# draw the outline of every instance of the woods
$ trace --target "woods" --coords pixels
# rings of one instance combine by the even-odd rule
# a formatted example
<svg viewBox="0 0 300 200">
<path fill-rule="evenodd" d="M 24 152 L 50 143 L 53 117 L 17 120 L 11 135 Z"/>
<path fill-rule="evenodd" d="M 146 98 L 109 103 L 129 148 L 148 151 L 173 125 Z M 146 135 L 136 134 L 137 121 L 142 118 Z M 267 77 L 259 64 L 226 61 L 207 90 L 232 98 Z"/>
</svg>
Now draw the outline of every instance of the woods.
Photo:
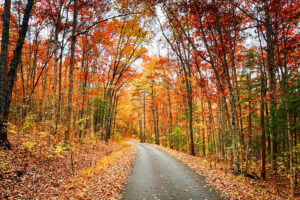
<svg viewBox="0 0 300 200">
<path fill-rule="evenodd" d="M 97 144 L 94 148 L 106 149 L 125 138 L 139 138 L 141 143 L 151 143 L 207 159 L 212 167 L 227 166 L 237 178 L 241 175 L 271 183 L 276 183 L 277 195 L 284 198 L 294 199 L 299 191 L 299 139 L 300 114 L 299 37 L 299 3 L 294 0 L 285 1 L 267 0 L 171 0 L 164 1 L 148 0 L 137 1 L 133 0 L 95 0 L 91 1 L 79 0 L 5 0 L 1 4 L 0 97 L 0 146 L 5 156 L 10 151 L 18 152 L 20 147 L 34 140 L 36 145 L 40 143 L 53 150 L 58 147 L 67 151 L 81 145 Z M 5 167 L 9 161 L 0 161 L 0 174 L 7 174 Z M 46 137 L 36 136 L 44 133 Z"/>
</svg>

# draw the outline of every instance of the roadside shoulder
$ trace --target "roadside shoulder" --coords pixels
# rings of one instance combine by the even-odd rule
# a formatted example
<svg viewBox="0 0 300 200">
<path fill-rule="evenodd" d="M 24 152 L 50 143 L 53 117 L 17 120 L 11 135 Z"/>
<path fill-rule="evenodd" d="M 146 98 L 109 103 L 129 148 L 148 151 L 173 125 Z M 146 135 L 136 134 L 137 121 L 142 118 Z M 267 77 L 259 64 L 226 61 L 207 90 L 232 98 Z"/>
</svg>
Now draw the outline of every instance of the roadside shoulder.
<svg viewBox="0 0 300 200">
<path fill-rule="evenodd" d="M 104 200 L 113 199 L 121 199 L 122 195 L 121 194 L 124 186 L 127 182 L 130 175 L 133 163 L 135 159 L 136 153 L 136 149 L 134 145 L 126 144 L 122 149 L 111 154 L 97 161 L 96 166 L 88 168 L 82 171 L 80 175 L 72 179 L 69 184 L 62 189 L 67 192 L 61 196 L 67 199 L 71 198 L 88 199 L 106 199 Z"/>
</svg>

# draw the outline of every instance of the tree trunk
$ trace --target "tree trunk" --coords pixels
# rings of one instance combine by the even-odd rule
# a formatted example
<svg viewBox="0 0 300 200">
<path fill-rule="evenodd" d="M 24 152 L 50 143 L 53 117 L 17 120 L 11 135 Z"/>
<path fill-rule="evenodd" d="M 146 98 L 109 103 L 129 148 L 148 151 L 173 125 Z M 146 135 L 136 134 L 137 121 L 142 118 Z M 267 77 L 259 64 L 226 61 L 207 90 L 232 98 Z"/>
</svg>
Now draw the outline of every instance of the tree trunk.
<svg viewBox="0 0 300 200">
<path fill-rule="evenodd" d="M 157 106 L 155 110 L 156 118 L 156 130 L 157 128 L 156 132 L 157 136 L 156 143 L 158 145 L 160 145 L 160 137 L 159 122 L 159 115 Z"/>
<path fill-rule="evenodd" d="M 251 87 L 251 70 L 249 75 L 247 75 L 248 97 L 249 98 L 248 105 L 249 112 L 248 119 L 248 141 L 246 146 L 245 155 L 245 170 L 247 174 L 248 172 L 248 167 L 249 159 L 251 155 L 250 154 L 251 146 L 252 128 L 252 108 Z"/>
<path fill-rule="evenodd" d="M 206 149 L 205 134 L 205 128 L 202 128 L 202 154 L 205 158 L 206 154 Z M 206 116 L 205 118 L 205 112 L 203 103 L 203 99 L 202 97 L 200 98 L 201 104 L 202 113 L 201 111 L 202 115 L 202 120 L 203 120 L 202 122 L 204 127 L 205 120 Z"/>
<path fill-rule="evenodd" d="M 286 108 L 287 114 L 286 112 L 287 118 L 287 129 L 288 133 L 289 147 L 289 156 L 290 164 L 289 162 L 290 172 L 290 200 L 294 200 L 295 198 L 295 172 L 294 161 L 293 142 L 293 138 L 290 123 L 290 113 L 288 107 L 288 102 L 286 98 Z"/>
<path fill-rule="evenodd" d="M 1 44 L 0 65 L 0 148 L 10 149 L 10 144 L 7 138 L 7 130 L 8 116 L 5 112 L 7 104 L 6 94 L 7 90 L 7 60 L 9 45 L 9 32 L 10 16 L 11 0 L 5 0 L 4 8 L 4 12 L 2 16 L 3 25 L 2 26 L 2 39 Z"/>
<path fill-rule="evenodd" d="M 146 102 L 145 93 L 143 95 L 143 113 L 144 117 L 143 115 L 144 119 L 144 128 L 143 126 L 144 130 L 143 133 L 142 143 L 144 143 L 146 139 L 146 104 L 145 106 Z"/>
<path fill-rule="evenodd" d="M 61 119 L 62 103 L 62 65 L 63 59 L 62 61 L 63 53 L 63 49 L 65 48 L 61 47 L 60 52 L 60 60 L 59 67 L 58 78 L 59 82 L 58 95 L 58 123 L 61 123 Z M 62 41 L 63 43 L 63 40 Z"/>
<path fill-rule="evenodd" d="M 277 144 L 277 132 L 275 129 L 275 119 L 276 105 L 277 107 L 275 95 L 276 93 L 276 81 L 274 65 L 275 43 L 275 38 L 274 33 L 275 35 L 271 22 L 271 18 L 269 12 L 270 6 L 267 1 L 264 2 L 265 14 L 266 16 L 264 24 L 266 31 L 265 38 L 267 46 L 267 66 L 269 77 L 268 81 L 269 81 L 270 103 L 270 126 L 271 148 L 271 164 L 273 169 L 276 170 L 276 164 Z"/>
<path fill-rule="evenodd" d="M 170 95 L 169 87 L 168 85 L 167 90 L 168 99 L 169 113 L 170 123 L 169 132 L 172 131 L 173 127 L 173 120 L 172 111 L 172 107 Z"/>
<path fill-rule="evenodd" d="M 55 59 L 54 65 L 54 69 L 53 73 L 54 73 L 53 77 L 53 81 L 52 102 L 52 120 L 55 125 L 54 132 L 52 133 L 56 134 L 57 118 L 57 99 L 56 95 L 57 81 L 57 67 L 59 59 L 58 54 L 57 56 L 58 44 L 58 29 L 56 26 L 55 31 L 55 44 L 54 61 Z"/>
<path fill-rule="evenodd" d="M 223 121 L 222 112 L 222 106 L 221 108 L 222 103 L 222 99 L 218 97 L 217 107 L 217 111 L 218 127 L 219 143 L 220 143 L 219 146 L 220 149 L 219 156 L 221 159 L 222 160 L 226 159 L 225 158 L 225 151 L 224 146 L 223 137 L 225 133 L 225 129 Z"/>
<path fill-rule="evenodd" d="M 143 140 L 143 126 L 142 122 L 143 124 L 141 117 L 140 111 L 138 111 L 138 119 L 140 134 L 140 141 L 142 144 Z"/>
<path fill-rule="evenodd" d="M 261 75 L 260 79 L 261 85 L 261 90 L 260 109 L 260 113 L 261 137 L 261 176 L 264 180 L 266 177 L 266 143 L 265 128 L 264 111 L 264 100 L 265 88 L 264 81 L 265 83 L 264 77 L 264 73 L 261 65 L 260 67 L 260 71 Z"/>
<path fill-rule="evenodd" d="M 192 103 L 193 99 L 191 98 L 192 94 L 192 90 L 191 86 L 189 86 L 188 93 L 189 97 L 188 98 L 189 116 L 189 123 L 190 139 L 190 148 L 191 152 L 190 152 L 194 157 L 195 153 L 194 145 L 193 130 L 193 104 L 192 106 L 193 102 Z"/>
<path fill-rule="evenodd" d="M 74 63 L 75 52 L 76 38 L 77 19 L 77 11 L 78 13 L 77 4 L 77 0 L 74 0 L 73 20 L 72 25 L 71 47 L 70 65 L 69 72 L 69 82 L 68 101 L 68 115 L 66 115 L 67 119 L 67 131 L 65 135 L 65 142 L 68 142 L 72 126 L 71 122 L 72 118 L 72 104 L 73 86 L 73 81 Z"/>
<path fill-rule="evenodd" d="M 29 20 L 34 2 L 33 0 L 28 0 L 25 10 L 19 35 L 16 46 L 11 63 L 10 64 L 10 68 L 6 80 L 7 64 L 0 65 L 0 97 L 0 147 L 7 148 L 5 149 L 10 149 L 10 145 L 7 138 L 7 127 L 9 112 L 11 101 L 13 88 L 15 79 L 17 72 L 17 68 L 20 61 L 21 54 L 28 27 Z M 7 59 L 9 37 L 10 9 L 10 1 L 6 0 L 5 5 L 3 19 L 3 25 L 2 40 L 0 60 L 1 63 L 7 63 L 6 57 Z M 2 53 L 3 49 L 5 51 Z"/>
</svg>

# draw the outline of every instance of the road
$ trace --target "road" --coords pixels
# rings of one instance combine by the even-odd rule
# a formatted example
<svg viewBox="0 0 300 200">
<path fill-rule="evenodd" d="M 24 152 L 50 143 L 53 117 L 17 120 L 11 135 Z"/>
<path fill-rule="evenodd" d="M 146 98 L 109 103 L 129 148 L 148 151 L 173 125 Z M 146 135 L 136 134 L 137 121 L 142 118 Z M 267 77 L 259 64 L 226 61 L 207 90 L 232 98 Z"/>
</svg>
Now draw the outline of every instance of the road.
<svg viewBox="0 0 300 200">
<path fill-rule="evenodd" d="M 137 158 L 135 162 L 132 174 L 130 179 L 124 190 L 122 200 L 195 200 L 211 200 L 209 199 L 220 200 L 224 199 L 216 192 L 205 183 L 205 178 L 195 173 L 188 167 L 176 159 L 164 152 L 148 144 L 134 143 L 138 150 Z"/>
</svg>

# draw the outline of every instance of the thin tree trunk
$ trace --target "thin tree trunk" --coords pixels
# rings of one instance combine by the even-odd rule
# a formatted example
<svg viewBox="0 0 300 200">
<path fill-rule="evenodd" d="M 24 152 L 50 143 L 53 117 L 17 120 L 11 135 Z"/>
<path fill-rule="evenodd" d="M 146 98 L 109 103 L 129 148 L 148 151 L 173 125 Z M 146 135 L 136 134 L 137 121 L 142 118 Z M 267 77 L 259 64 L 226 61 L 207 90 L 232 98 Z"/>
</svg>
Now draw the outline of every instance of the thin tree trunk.
<svg viewBox="0 0 300 200">
<path fill-rule="evenodd" d="M 144 143 L 146 139 L 146 107 L 145 103 L 146 105 L 145 92 L 143 95 L 143 108 L 144 122 L 144 128 L 143 126 L 144 129 L 143 134 L 142 143 Z"/>
<path fill-rule="evenodd" d="M 218 151 L 216 138 L 215 129 L 213 116 L 212 111 L 212 106 L 211 101 L 208 95 L 206 95 L 207 97 L 208 105 L 209 115 L 210 127 L 210 131 L 212 139 L 212 143 L 214 144 L 214 149 L 211 149 L 215 152 L 213 152 L 217 158 L 218 160 L 218 154 L 217 156 Z"/>
<path fill-rule="evenodd" d="M 56 132 L 57 118 L 56 119 L 57 111 L 57 99 L 56 95 L 57 81 L 57 67 L 59 59 L 58 54 L 57 56 L 58 42 L 58 29 L 56 26 L 55 31 L 55 41 L 54 64 L 53 78 L 52 97 L 52 120 L 55 125 L 55 127 L 53 133 L 55 136 Z"/>
<path fill-rule="evenodd" d="M 68 142 L 68 141 L 72 127 L 72 122 L 71 124 L 72 118 L 72 108 L 73 82 L 74 63 L 75 53 L 76 37 L 77 19 L 77 11 L 78 13 L 77 4 L 77 0 L 74 0 L 73 18 L 72 27 L 71 46 L 70 66 L 69 71 L 69 82 L 68 101 L 68 115 L 66 115 L 67 119 L 67 130 L 65 134 L 65 143 Z"/>
<path fill-rule="evenodd" d="M 156 131 L 158 140 L 157 138 L 156 143 L 158 145 L 160 145 L 160 137 L 159 122 L 159 114 L 157 106 L 155 110 L 156 118 L 156 126 L 157 130 Z"/>
<path fill-rule="evenodd" d="M 205 158 L 206 154 L 206 149 L 205 134 L 205 128 L 202 128 L 202 154 Z M 205 113 L 203 101 L 203 100 L 202 96 L 200 99 L 201 103 L 201 107 L 202 111 L 201 113 L 202 113 L 203 126 L 204 126 L 205 120 Z"/>
<path fill-rule="evenodd" d="M 218 126 L 219 142 L 219 149 L 220 147 L 219 158 L 220 156 L 221 160 L 224 160 L 225 158 L 225 150 L 223 144 L 223 136 L 225 133 L 225 127 L 223 126 L 224 124 L 223 125 L 222 109 L 221 104 L 222 106 L 222 100 L 219 96 L 218 98 L 217 107 L 217 112 Z"/>
<path fill-rule="evenodd" d="M 170 119 L 168 134 L 169 132 L 169 145 L 171 149 L 173 148 L 172 143 L 172 133 L 171 135 L 173 128 L 173 123 L 172 108 L 171 102 L 170 91 L 169 86 L 167 86 L 167 92 L 168 100 L 169 116 L 169 121 Z"/>
<path fill-rule="evenodd" d="M 293 144 L 293 138 L 290 123 L 290 113 L 288 107 L 288 102 L 286 98 L 286 108 L 287 114 L 286 112 L 287 118 L 287 129 L 288 133 L 289 147 L 289 157 L 290 163 L 289 161 L 290 173 L 290 200 L 294 200 L 295 198 L 295 172 L 294 161 Z"/>
<path fill-rule="evenodd" d="M 58 93 L 58 118 L 57 123 L 61 123 L 61 119 L 62 103 L 62 64 L 63 60 L 62 62 L 63 54 L 63 47 L 61 47 L 60 54 L 60 60 L 59 67 L 58 78 L 59 82 L 58 86 L 59 84 Z"/>
<path fill-rule="evenodd" d="M 169 86 L 167 88 L 168 101 L 169 111 L 170 124 L 169 131 L 172 130 L 173 126 L 173 122 L 172 109 L 171 99 L 170 95 Z"/>
<path fill-rule="evenodd" d="M 138 111 L 138 119 L 140 134 L 140 141 L 142 144 L 143 140 L 143 127 L 142 122 L 143 124 L 141 117 L 140 111 Z"/>
<path fill-rule="evenodd" d="M 193 110 L 192 99 L 190 96 L 188 99 L 189 115 L 189 123 L 190 139 L 190 145 L 191 153 L 190 151 L 191 155 L 193 155 L 194 157 L 195 153 L 194 144 L 193 129 Z M 191 95 L 191 89 L 192 91 L 191 87 L 189 90 L 189 94 Z"/>
<path fill-rule="evenodd" d="M 248 122 L 248 140 L 246 148 L 246 153 L 245 157 L 246 161 L 246 173 L 248 173 L 248 167 L 249 159 L 251 155 L 250 153 L 251 147 L 252 129 L 252 108 L 251 87 L 251 71 L 250 73 L 247 77 L 248 91 L 248 99 L 249 97 L 248 106 L 249 111 Z M 264 114 L 264 109 L 262 111 Z"/>
<path fill-rule="evenodd" d="M 260 71 L 261 75 L 260 80 L 261 78 L 261 90 L 260 115 L 261 133 L 261 176 L 264 180 L 266 177 L 266 145 L 265 128 L 264 111 L 264 96 L 265 92 L 264 77 L 264 73 L 262 69 L 262 66 L 260 66 Z"/>
</svg>

